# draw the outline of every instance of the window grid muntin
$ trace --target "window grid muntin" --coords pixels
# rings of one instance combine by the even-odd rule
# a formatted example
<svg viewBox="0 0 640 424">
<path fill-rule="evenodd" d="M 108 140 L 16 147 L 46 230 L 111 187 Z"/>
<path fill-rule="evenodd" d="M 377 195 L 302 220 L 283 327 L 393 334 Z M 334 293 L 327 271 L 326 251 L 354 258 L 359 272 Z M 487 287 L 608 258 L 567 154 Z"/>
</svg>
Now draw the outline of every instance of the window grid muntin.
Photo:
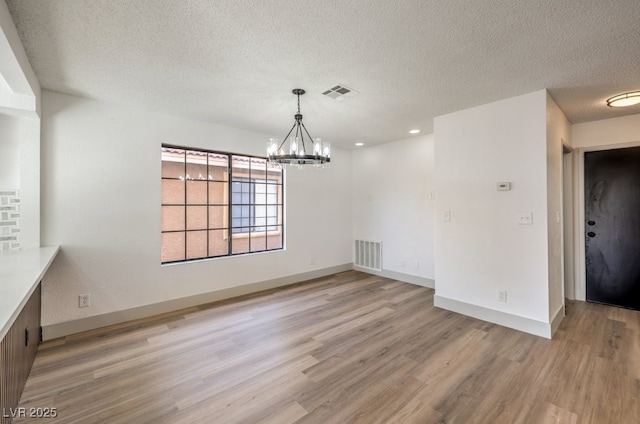
<svg viewBox="0 0 640 424">
<path fill-rule="evenodd" d="M 162 144 L 162 148 L 178 150 L 182 152 L 183 157 L 183 175 L 187 176 L 189 168 L 188 153 L 206 153 L 206 165 L 207 175 L 196 180 L 176 177 L 164 177 L 164 159 L 162 180 L 182 180 L 184 184 L 184 204 L 162 203 L 162 207 L 169 206 L 175 206 L 184 207 L 184 230 L 162 230 L 161 234 L 184 234 L 184 259 L 161 262 L 165 264 L 185 262 L 196 260 L 276 250 L 283 250 L 284 243 L 284 169 L 278 169 L 279 178 L 267 178 L 270 172 L 277 168 L 270 167 L 265 158 L 174 146 Z M 258 184 L 275 187 L 275 203 L 256 204 L 248 203 L 249 206 L 256 206 L 275 207 L 276 215 L 268 217 L 273 220 L 265 225 L 247 225 L 248 230 L 244 233 L 248 240 L 248 247 L 234 254 L 233 241 L 233 236 L 242 233 L 232 234 L 233 224 L 232 219 L 232 186 L 234 179 L 234 158 L 248 159 L 249 166 L 247 171 L 250 176 L 256 174 L 264 177 Z M 188 236 L 189 232 L 206 232 L 206 256 L 189 258 L 189 249 Z M 189 195 L 187 185 L 190 181 L 202 181 L 207 183 L 206 192 L 207 203 L 187 203 Z M 190 206 L 201 206 L 206 207 L 206 228 L 188 229 L 188 210 Z M 231 237 L 227 236 L 227 254 L 210 255 L 211 251 L 210 238 L 213 233 L 226 230 Z M 210 203 L 210 183 L 228 183 L 227 204 Z M 214 178 L 210 179 L 211 155 L 219 155 L 227 157 L 225 178 L 220 179 Z M 212 227 L 210 222 L 211 212 L 211 207 L 226 207 L 227 221 L 227 227 Z M 251 246 L 252 239 L 261 238 L 264 234 L 265 249 L 253 250 Z M 252 166 L 254 160 L 260 160 L 264 167 L 255 173 Z M 275 234 L 280 235 L 275 243 L 278 247 L 269 248 Z M 255 189 L 255 183 L 249 182 L 249 190 Z M 266 226 L 267 229 L 255 231 Z M 251 217 L 251 207 L 248 213 Z"/>
<path fill-rule="evenodd" d="M 232 232 L 234 234 L 244 234 L 277 231 L 278 217 L 278 185 L 270 182 L 273 181 L 278 182 L 274 179 L 261 179 L 241 177 L 236 177 L 233 182 L 232 187 Z M 257 213 L 261 208 L 265 212 L 259 214 Z M 265 190 L 260 194 L 258 190 Z"/>
</svg>

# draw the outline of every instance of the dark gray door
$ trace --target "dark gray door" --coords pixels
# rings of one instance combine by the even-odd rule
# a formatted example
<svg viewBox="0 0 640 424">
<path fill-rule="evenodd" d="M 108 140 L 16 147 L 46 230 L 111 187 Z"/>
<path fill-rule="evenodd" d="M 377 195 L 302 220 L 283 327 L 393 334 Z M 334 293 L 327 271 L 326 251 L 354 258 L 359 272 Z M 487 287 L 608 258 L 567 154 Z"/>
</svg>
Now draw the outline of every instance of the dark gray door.
<svg viewBox="0 0 640 424">
<path fill-rule="evenodd" d="M 628 148 L 585 153 L 585 209 L 586 263 L 586 290 L 587 300 L 640 310 L 640 147 Z"/>
</svg>

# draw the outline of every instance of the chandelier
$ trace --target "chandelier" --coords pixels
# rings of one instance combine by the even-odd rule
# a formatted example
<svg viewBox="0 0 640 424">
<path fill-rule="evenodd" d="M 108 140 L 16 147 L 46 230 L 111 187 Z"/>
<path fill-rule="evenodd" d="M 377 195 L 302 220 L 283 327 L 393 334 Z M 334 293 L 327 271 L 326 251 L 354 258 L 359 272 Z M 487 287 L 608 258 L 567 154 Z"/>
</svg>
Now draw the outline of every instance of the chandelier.
<svg viewBox="0 0 640 424">
<path fill-rule="evenodd" d="M 321 165 L 330 162 L 330 143 L 322 141 L 320 138 L 312 138 L 306 128 L 302 121 L 303 116 L 300 112 L 300 96 L 305 94 L 305 90 L 301 89 L 295 89 L 291 92 L 297 96 L 298 106 L 297 112 L 294 116 L 295 122 L 280 144 L 277 138 L 270 139 L 267 145 L 267 156 L 269 161 L 282 164 L 295 165 Z M 307 138 L 305 141 L 305 134 Z"/>
</svg>

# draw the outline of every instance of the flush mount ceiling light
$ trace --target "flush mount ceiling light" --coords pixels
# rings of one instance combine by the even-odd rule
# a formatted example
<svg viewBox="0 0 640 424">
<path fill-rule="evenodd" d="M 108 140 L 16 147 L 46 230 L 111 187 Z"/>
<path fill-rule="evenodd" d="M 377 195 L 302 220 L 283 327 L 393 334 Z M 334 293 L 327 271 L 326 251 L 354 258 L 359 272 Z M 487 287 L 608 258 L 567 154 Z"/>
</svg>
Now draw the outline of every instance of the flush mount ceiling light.
<svg viewBox="0 0 640 424">
<path fill-rule="evenodd" d="M 416 134 L 420 133 L 420 130 L 418 129 L 413 129 L 408 132 L 411 134 Z"/>
<path fill-rule="evenodd" d="M 301 89 L 295 89 L 291 92 L 297 96 L 298 104 L 298 110 L 294 117 L 295 121 L 289 132 L 284 138 L 282 142 L 278 144 L 279 140 L 274 138 L 270 139 L 267 145 L 267 156 L 269 161 L 289 165 L 321 165 L 330 162 L 330 143 L 322 141 L 320 138 L 312 138 L 306 128 L 302 121 L 303 116 L 300 112 L 300 96 L 305 94 L 305 90 Z M 310 145 L 308 150 L 305 141 L 305 133 L 308 139 L 307 141 Z M 295 128 L 295 135 L 292 134 Z M 288 142 L 288 146 L 284 145 Z"/>
<path fill-rule="evenodd" d="M 625 107 L 635 105 L 640 103 L 640 91 L 633 91 L 617 95 L 612 97 L 607 100 L 607 105 L 611 107 Z"/>
</svg>

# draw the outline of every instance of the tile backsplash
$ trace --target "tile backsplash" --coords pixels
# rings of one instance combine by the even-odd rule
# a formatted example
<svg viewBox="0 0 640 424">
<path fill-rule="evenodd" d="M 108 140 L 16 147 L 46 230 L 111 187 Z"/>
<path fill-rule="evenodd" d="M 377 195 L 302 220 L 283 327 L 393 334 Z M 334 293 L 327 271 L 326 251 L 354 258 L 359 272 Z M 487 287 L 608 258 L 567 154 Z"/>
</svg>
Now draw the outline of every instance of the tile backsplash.
<svg viewBox="0 0 640 424">
<path fill-rule="evenodd" d="M 20 199 L 18 190 L 8 189 L 0 189 L 0 251 L 12 250 L 21 248 L 19 239 L 20 231 L 19 223 L 20 219 Z"/>
</svg>

